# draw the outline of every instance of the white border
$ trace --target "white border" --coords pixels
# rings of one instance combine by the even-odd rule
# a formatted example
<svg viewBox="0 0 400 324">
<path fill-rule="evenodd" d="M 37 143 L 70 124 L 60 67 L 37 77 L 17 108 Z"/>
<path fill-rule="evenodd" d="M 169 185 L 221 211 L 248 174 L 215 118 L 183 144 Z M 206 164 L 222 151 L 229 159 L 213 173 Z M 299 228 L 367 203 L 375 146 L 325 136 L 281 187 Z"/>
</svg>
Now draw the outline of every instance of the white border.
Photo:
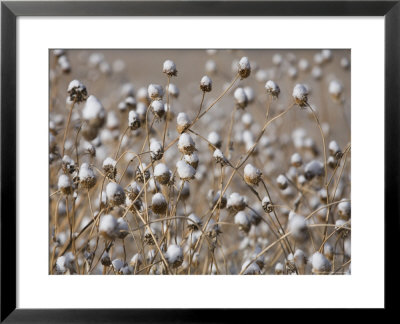
<svg viewBox="0 0 400 324">
<path fill-rule="evenodd" d="M 182 17 L 166 18 L 63 18 L 19 17 L 17 26 L 18 34 L 18 212 L 18 285 L 18 308 L 85 308 L 125 307 L 132 308 L 163 307 L 377 307 L 383 307 L 384 280 L 383 235 L 383 201 L 384 87 L 384 19 L 360 17 L 320 18 L 278 18 L 264 17 L 242 18 L 231 17 L 217 18 Z M 352 276 L 265 276 L 261 277 L 215 276 L 148 276 L 114 276 L 108 277 L 90 276 L 48 276 L 48 219 L 47 178 L 48 158 L 47 154 L 48 130 L 47 118 L 48 96 L 48 48 L 106 48 L 352 48 L 352 165 L 352 204 Z M 370 235 L 374 236 L 373 245 L 369 240 Z M 166 32 L 167 25 L 169 37 L 162 37 Z"/>
</svg>

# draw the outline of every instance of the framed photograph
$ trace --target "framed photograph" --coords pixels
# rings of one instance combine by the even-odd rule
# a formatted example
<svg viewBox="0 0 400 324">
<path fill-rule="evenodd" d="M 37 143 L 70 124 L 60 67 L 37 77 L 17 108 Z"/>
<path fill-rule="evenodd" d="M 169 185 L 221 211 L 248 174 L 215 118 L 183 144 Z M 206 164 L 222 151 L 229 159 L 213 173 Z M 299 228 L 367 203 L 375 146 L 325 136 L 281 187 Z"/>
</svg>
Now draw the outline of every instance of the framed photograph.
<svg viewBox="0 0 400 324">
<path fill-rule="evenodd" d="M 5 1 L 1 4 L 1 320 L 7 323 L 34 322 L 224 322 L 235 317 L 238 311 L 251 310 L 261 317 L 267 309 L 297 308 L 364 308 L 387 309 L 394 305 L 389 295 L 395 275 L 387 260 L 393 260 L 398 232 L 399 163 L 400 5 L 398 1 L 220 1 L 34 2 Z"/>
</svg>

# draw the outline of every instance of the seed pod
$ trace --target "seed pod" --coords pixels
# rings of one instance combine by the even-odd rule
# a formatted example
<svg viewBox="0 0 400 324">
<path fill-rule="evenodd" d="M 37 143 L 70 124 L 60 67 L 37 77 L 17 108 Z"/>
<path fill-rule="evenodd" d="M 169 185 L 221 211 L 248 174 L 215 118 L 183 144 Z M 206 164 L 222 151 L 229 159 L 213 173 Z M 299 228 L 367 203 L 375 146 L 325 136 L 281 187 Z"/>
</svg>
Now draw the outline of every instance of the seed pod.
<svg viewBox="0 0 400 324">
<path fill-rule="evenodd" d="M 215 147 L 219 149 L 220 148 L 221 148 L 222 143 L 222 139 L 220 135 L 217 132 L 213 131 L 208 135 L 207 140 L 214 146 L 209 145 L 209 146 L 212 151 L 216 148 Z"/>
<path fill-rule="evenodd" d="M 335 230 L 337 234 L 343 238 L 346 238 L 349 234 L 349 230 L 344 227 L 349 227 L 348 221 L 346 221 L 342 219 L 338 219 L 335 223 Z"/>
<path fill-rule="evenodd" d="M 89 189 L 93 187 L 96 183 L 97 180 L 92 168 L 86 163 L 83 163 L 80 168 L 79 173 L 79 177 L 80 185 L 84 188 Z"/>
<path fill-rule="evenodd" d="M 252 165 L 248 163 L 244 169 L 244 179 L 247 184 L 251 186 L 254 185 L 258 185 L 258 184 L 261 179 L 262 174 L 261 171 Z"/>
<path fill-rule="evenodd" d="M 210 92 L 212 89 L 212 80 L 207 76 L 203 76 L 200 82 L 200 89 L 204 92 Z"/>
<path fill-rule="evenodd" d="M 106 192 L 107 198 L 111 206 L 118 206 L 124 203 L 125 201 L 125 193 L 122 187 L 118 184 L 114 182 L 109 182 L 106 188 Z"/>
<path fill-rule="evenodd" d="M 294 99 L 296 104 L 300 106 L 302 108 L 306 106 L 308 101 L 308 96 L 309 92 L 307 88 L 304 84 L 296 84 L 296 86 L 294 87 L 292 95 Z"/>
<path fill-rule="evenodd" d="M 178 143 L 178 148 L 181 153 L 186 154 L 191 154 L 196 150 L 194 141 L 190 135 L 186 133 L 184 133 L 180 135 Z"/>
<path fill-rule="evenodd" d="M 242 270 L 244 275 L 257 275 L 261 274 L 261 270 L 257 262 L 254 262 L 250 260 L 248 260 L 244 262 L 242 266 Z M 247 270 L 244 270 L 245 268 Z"/>
<path fill-rule="evenodd" d="M 305 176 L 308 181 L 309 181 L 315 177 L 321 177 L 324 173 L 324 166 L 322 162 L 315 160 L 310 161 L 305 167 Z"/>
<path fill-rule="evenodd" d="M 315 274 L 326 274 L 330 273 L 331 269 L 331 264 L 327 258 L 322 254 L 319 252 L 315 252 L 312 256 L 311 260 L 312 266 L 312 272 Z"/>
<path fill-rule="evenodd" d="M 130 112 L 129 110 L 128 121 L 128 126 L 129 126 L 131 130 L 135 130 L 139 128 L 141 124 L 140 119 L 140 117 L 136 111 L 132 110 Z"/>
<path fill-rule="evenodd" d="M 202 222 L 201 220 L 196 214 L 192 213 L 188 216 L 188 218 L 187 222 L 189 230 L 197 230 L 202 227 Z"/>
<path fill-rule="evenodd" d="M 332 169 L 334 169 L 339 165 L 339 161 L 334 157 L 333 156 L 329 156 L 328 160 L 327 161 L 328 166 Z"/>
<path fill-rule="evenodd" d="M 289 217 L 288 230 L 292 233 L 292 237 L 297 241 L 302 242 L 306 240 L 308 236 L 307 222 L 306 221 L 304 217 L 293 212 L 290 212 Z"/>
<path fill-rule="evenodd" d="M 267 94 L 268 94 L 275 98 L 279 98 L 278 97 L 280 93 L 280 89 L 279 87 L 274 81 L 270 80 L 268 81 L 267 81 L 265 85 L 265 90 L 266 88 Z"/>
<path fill-rule="evenodd" d="M 273 212 L 274 208 L 272 205 L 272 203 L 267 195 L 263 199 L 261 204 L 263 209 L 266 213 L 270 213 Z"/>
<path fill-rule="evenodd" d="M 215 162 L 221 164 L 223 166 L 227 164 L 228 162 L 222 151 L 220 149 L 216 149 L 213 154 L 213 159 L 214 157 Z"/>
<path fill-rule="evenodd" d="M 294 153 L 291 157 L 291 165 L 297 168 L 298 167 L 300 167 L 303 163 L 301 155 L 298 153 Z"/>
<path fill-rule="evenodd" d="M 343 92 L 343 86 L 340 82 L 336 80 L 332 80 L 329 84 L 329 93 L 334 101 L 340 101 L 341 96 Z"/>
<path fill-rule="evenodd" d="M 127 223 L 122 216 L 117 219 L 117 235 L 119 239 L 124 239 L 129 233 L 129 227 Z"/>
<path fill-rule="evenodd" d="M 177 71 L 175 63 L 171 60 L 165 60 L 163 64 L 163 73 L 167 74 L 169 77 L 173 76 L 177 76 Z"/>
<path fill-rule="evenodd" d="M 91 95 L 87 99 L 84 107 L 82 111 L 82 115 L 84 119 L 88 125 L 94 128 L 99 128 L 103 126 L 105 122 L 106 114 L 105 110 L 102 104 L 101 103 L 95 96 Z"/>
<path fill-rule="evenodd" d="M 86 100 L 88 96 L 86 87 L 81 81 L 77 80 L 74 80 L 69 83 L 67 91 L 69 96 L 70 100 L 78 103 Z"/>
<path fill-rule="evenodd" d="M 345 220 L 347 221 L 351 216 L 351 202 L 349 201 L 343 201 L 338 204 L 338 213 L 340 218 Z"/>
<path fill-rule="evenodd" d="M 151 171 L 147 170 L 146 171 L 147 165 L 144 163 L 141 164 L 140 163 L 136 170 L 135 178 L 138 182 L 142 183 L 150 178 L 150 172 Z"/>
<path fill-rule="evenodd" d="M 279 188 L 282 190 L 284 190 L 288 187 L 289 183 L 287 177 L 282 174 L 281 174 L 277 177 L 277 181 L 276 179 Z"/>
<path fill-rule="evenodd" d="M 63 172 L 67 174 L 71 174 L 76 170 L 75 161 L 71 159 L 68 155 L 64 155 L 64 156 L 62 159 L 62 166 Z"/>
<path fill-rule="evenodd" d="M 153 160 L 156 161 L 160 160 L 163 156 L 164 152 L 163 148 L 162 143 L 154 139 L 151 139 L 150 142 L 150 155 Z"/>
<path fill-rule="evenodd" d="M 155 100 L 151 103 L 151 107 L 154 114 L 156 118 L 160 119 L 164 116 L 165 112 L 165 108 L 163 102 L 160 100 Z"/>
<path fill-rule="evenodd" d="M 245 79 L 246 78 L 250 75 L 251 71 L 251 68 L 249 59 L 246 57 L 242 57 L 239 62 L 238 65 L 238 72 L 240 75 L 241 79 Z"/>
<path fill-rule="evenodd" d="M 178 114 L 177 119 L 177 126 L 176 128 L 179 134 L 181 134 L 185 131 L 187 130 L 187 129 L 191 124 L 190 120 L 187 114 L 182 112 Z"/>
<path fill-rule="evenodd" d="M 172 175 L 172 173 L 168 167 L 164 164 L 162 163 L 160 163 L 156 165 L 154 169 L 154 176 L 157 181 L 161 184 L 164 185 L 168 184 Z"/>
<path fill-rule="evenodd" d="M 170 83 L 168 87 L 167 88 L 169 95 L 170 95 L 174 98 L 178 98 L 180 93 L 179 88 L 174 84 Z"/>
<path fill-rule="evenodd" d="M 236 103 L 237 106 L 242 109 L 246 108 L 248 104 L 248 99 L 245 92 L 243 88 L 240 87 L 236 89 L 234 93 L 234 96 Z"/>
<path fill-rule="evenodd" d="M 284 268 L 282 264 L 278 262 L 275 266 L 275 274 L 278 275 L 283 275 L 283 270 Z"/>
<path fill-rule="evenodd" d="M 116 176 L 117 172 L 116 165 L 117 162 L 113 159 L 110 157 L 108 157 L 104 160 L 103 165 L 103 171 L 104 171 L 107 178 L 114 180 Z"/>
<path fill-rule="evenodd" d="M 118 233 L 117 231 L 118 225 L 117 220 L 112 215 L 108 214 L 101 217 L 99 227 L 99 233 L 108 240 L 113 240 L 117 237 Z"/>
<path fill-rule="evenodd" d="M 141 190 L 140 186 L 135 182 L 132 182 L 127 188 L 127 193 L 128 197 L 132 200 L 136 199 L 138 197 Z"/>
<path fill-rule="evenodd" d="M 181 161 L 178 161 L 176 165 L 178 174 L 181 180 L 183 180 L 187 181 L 194 178 L 196 171 L 193 167 L 184 161 L 180 160 Z"/>
<path fill-rule="evenodd" d="M 230 195 L 228 200 L 227 203 L 227 207 L 228 209 L 232 209 L 234 211 L 240 211 L 244 210 L 246 206 L 246 202 L 244 197 L 239 194 L 235 192 Z"/>
<path fill-rule="evenodd" d="M 172 245 L 169 246 L 165 254 L 165 258 L 170 265 L 174 268 L 178 268 L 182 264 L 183 260 L 183 253 L 182 248 L 177 245 L 172 244 Z"/>
<path fill-rule="evenodd" d="M 63 174 L 61 174 L 58 179 L 58 190 L 60 190 L 64 195 L 68 195 L 72 193 L 72 188 L 70 179 L 67 175 Z"/>
<path fill-rule="evenodd" d="M 342 152 L 339 146 L 336 141 L 331 141 L 329 144 L 329 152 L 331 156 L 337 158 L 335 159 L 340 159 L 342 155 Z"/>
<path fill-rule="evenodd" d="M 163 92 L 163 88 L 160 85 L 156 84 L 150 84 L 148 87 L 148 97 L 149 97 L 153 100 L 161 100 L 164 94 Z M 141 94 L 141 98 L 143 101 L 144 97 L 143 94 Z M 139 96 L 139 91 L 138 93 L 138 98 Z M 146 97 L 147 99 L 147 96 Z"/>
<path fill-rule="evenodd" d="M 191 153 L 193 154 L 188 155 L 184 155 L 184 159 L 186 163 L 187 163 L 191 166 L 196 170 L 198 166 L 199 162 L 199 160 L 198 156 L 196 152 Z"/>
<path fill-rule="evenodd" d="M 221 191 L 218 191 L 214 196 L 214 190 L 210 189 L 208 193 L 208 198 L 210 202 L 210 208 L 212 208 L 220 201 L 220 197 Z M 227 203 L 227 199 L 225 193 L 221 198 L 220 206 L 218 206 L 218 208 L 223 209 L 226 207 Z"/>
<path fill-rule="evenodd" d="M 152 199 L 152 203 L 151 208 L 154 213 L 159 214 L 163 214 L 166 212 L 168 205 L 167 201 L 165 199 L 164 195 L 161 193 L 157 193 L 153 195 Z"/>
<path fill-rule="evenodd" d="M 110 257 L 108 252 L 106 252 L 108 251 L 104 252 L 101 258 L 101 264 L 106 267 L 108 267 L 112 264 L 111 261 Z"/>
</svg>

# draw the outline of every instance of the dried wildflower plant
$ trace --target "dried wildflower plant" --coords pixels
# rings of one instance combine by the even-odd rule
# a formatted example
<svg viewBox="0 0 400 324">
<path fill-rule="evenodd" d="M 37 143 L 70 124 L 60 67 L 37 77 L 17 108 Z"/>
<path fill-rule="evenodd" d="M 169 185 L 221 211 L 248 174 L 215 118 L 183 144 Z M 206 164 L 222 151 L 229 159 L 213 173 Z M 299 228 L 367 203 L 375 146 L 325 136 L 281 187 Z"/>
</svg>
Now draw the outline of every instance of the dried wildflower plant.
<svg viewBox="0 0 400 324">
<path fill-rule="evenodd" d="M 49 274 L 112 275 L 180 274 L 295 275 L 351 274 L 351 231 L 350 54 L 347 50 L 125 50 L 105 51 L 56 49 L 51 54 L 49 149 L 50 182 L 49 251 Z"/>
</svg>

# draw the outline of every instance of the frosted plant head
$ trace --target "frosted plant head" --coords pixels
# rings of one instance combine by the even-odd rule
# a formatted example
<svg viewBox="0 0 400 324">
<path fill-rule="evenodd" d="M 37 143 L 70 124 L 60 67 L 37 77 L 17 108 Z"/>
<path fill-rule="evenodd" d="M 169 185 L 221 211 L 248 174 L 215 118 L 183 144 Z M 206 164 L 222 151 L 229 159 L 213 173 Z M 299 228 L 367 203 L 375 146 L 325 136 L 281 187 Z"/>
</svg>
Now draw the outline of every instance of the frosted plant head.
<svg viewBox="0 0 400 324">
<path fill-rule="evenodd" d="M 67 155 L 64 155 L 62 159 L 62 168 L 64 173 L 69 174 L 67 173 L 72 174 L 76 169 L 75 161 Z"/>
<path fill-rule="evenodd" d="M 190 155 L 192 153 L 196 150 L 194 141 L 190 135 L 186 133 L 184 133 L 180 135 L 178 143 L 178 148 L 181 153 Z"/>
<path fill-rule="evenodd" d="M 319 177 L 323 176 L 324 172 L 324 167 L 323 163 L 317 160 L 313 160 L 306 164 L 304 171 L 305 171 L 305 176 L 308 181 L 312 180 L 315 177 Z"/>
<path fill-rule="evenodd" d="M 116 166 L 117 162 L 112 158 L 111 157 L 107 157 L 103 162 L 103 170 L 107 178 L 114 180 L 116 176 L 117 172 L 117 170 Z"/>
<path fill-rule="evenodd" d="M 328 146 L 329 150 L 329 154 L 333 157 L 337 159 L 340 159 L 342 156 L 342 152 L 340 148 L 340 147 L 336 141 L 331 141 Z"/>
<path fill-rule="evenodd" d="M 341 201 L 338 205 L 338 213 L 340 218 L 346 220 L 348 220 L 351 216 L 351 202 L 349 201 Z"/>
<path fill-rule="evenodd" d="M 244 275 L 257 275 L 261 274 L 261 270 L 259 266 L 255 261 L 248 260 L 244 262 L 242 266 L 242 270 Z"/>
<path fill-rule="evenodd" d="M 142 183 L 150 178 L 150 172 L 147 168 L 147 165 L 144 163 L 142 163 L 138 165 L 138 166 L 135 173 L 135 178 L 138 182 Z"/>
<path fill-rule="evenodd" d="M 139 195 L 141 191 L 141 189 L 138 183 L 134 181 L 135 182 L 130 183 L 127 188 L 127 194 L 129 198 L 133 200 L 137 198 Z"/>
<path fill-rule="evenodd" d="M 117 234 L 118 238 L 123 239 L 129 234 L 129 228 L 128 224 L 123 217 L 119 217 L 117 220 Z"/>
<path fill-rule="evenodd" d="M 83 163 L 80 168 L 79 172 L 79 176 L 80 186 L 84 188 L 89 189 L 93 187 L 96 183 L 97 179 L 92 168 L 87 163 Z"/>
<path fill-rule="evenodd" d="M 127 109 L 136 109 L 137 105 L 136 99 L 132 96 L 129 96 L 125 98 L 124 102 Z"/>
<path fill-rule="evenodd" d="M 289 182 L 286 176 L 282 174 L 280 174 L 277 178 L 276 183 L 277 181 L 278 186 L 281 190 L 285 190 L 288 187 L 289 183 Z"/>
<path fill-rule="evenodd" d="M 292 66 L 290 66 L 287 71 L 287 73 L 290 79 L 295 80 L 298 76 L 298 71 L 296 67 Z"/>
<path fill-rule="evenodd" d="M 177 268 L 182 264 L 183 260 L 183 252 L 181 247 L 177 245 L 173 244 L 172 244 L 170 245 L 169 245 L 167 250 L 165 254 L 165 258 L 169 264 L 170 265 L 174 268 Z"/>
<path fill-rule="evenodd" d="M 107 267 L 111 266 L 112 263 L 111 262 L 110 256 L 108 252 L 106 251 L 105 251 L 102 256 L 100 261 L 103 266 Z"/>
<path fill-rule="evenodd" d="M 333 56 L 332 51 L 329 49 L 323 49 L 321 52 L 322 57 L 324 61 L 324 62 L 328 62 L 332 60 Z"/>
<path fill-rule="evenodd" d="M 239 225 L 239 230 L 244 231 L 242 232 L 248 233 L 250 229 L 251 225 L 251 222 L 246 212 L 242 211 L 240 211 L 235 215 L 234 220 L 235 224 Z"/>
<path fill-rule="evenodd" d="M 303 108 L 304 107 L 307 105 L 308 101 L 308 96 L 309 92 L 307 87 L 303 84 L 296 84 L 293 90 L 293 91 L 292 95 L 294 99 L 296 104 Z"/>
<path fill-rule="evenodd" d="M 221 191 L 217 191 L 216 194 L 213 189 L 210 189 L 207 195 L 207 197 L 210 203 L 210 208 L 212 208 L 217 204 L 219 204 L 218 208 L 220 209 L 224 209 L 226 207 L 227 203 L 227 199 L 225 193 L 221 198 Z"/>
<path fill-rule="evenodd" d="M 246 203 L 245 198 L 238 193 L 234 192 L 229 197 L 227 201 L 227 207 L 228 209 L 232 209 L 235 211 L 241 211 L 245 209 L 246 205 Z"/>
<path fill-rule="evenodd" d="M 278 98 L 278 97 L 280 93 L 280 89 L 278 85 L 273 81 L 272 80 L 268 80 L 265 85 L 265 88 L 267 92 L 267 94 L 271 95 L 274 98 Z"/>
<path fill-rule="evenodd" d="M 59 65 L 63 73 L 68 74 L 71 72 L 71 66 L 69 61 L 66 55 L 61 55 L 60 57 L 59 55 L 57 62 Z"/>
<path fill-rule="evenodd" d="M 199 162 L 199 158 L 197 153 L 195 152 L 193 152 L 193 153 L 189 155 L 190 154 L 185 154 L 184 157 L 185 162 L 189 164 L 191 166 L 196 170 L 198 166 Z"/>
<path fill-rule="evenodd" d="M 58 190 L 60 190 L 64 195 L 68 195 L 72 193 L 72 187 L 70 178 L 66 175 L 65 174 L 61 174 L 58 179 Z"/>
<path fill-rule="evenodd" d="M 329 274 L 331 270 L 331 264 L 327 258 L 322 254 L 320 252 L 316 252 L 312 255 L 311 259 L 312 267 L 312 272 L 315 274 Z"/>
<path fill-rule="evenodd" d="M 164 116 L 165 112 L 165 107 L 163 102 L 161 101 L 163 100 L 153 100 L 151 104 L 151 108 L 156 118 L 160 119 Z"/>
<path fill-rule="evenodd" d="M 297 168 L 302 166 L 303 162 L 301 155 L 298 153 L 294 153 L 291 157 L 291 165 Z"/>
<path fill-rule="evenodd" d="M 86 100 L 88 96 L 86 87 L 81 81 L 77 80 L 74 80 L 69 83 L 67 91 L 69 96 L 69 99 L 74 102 L 78 103 L 82 102 Z"/>
<path fill-rule="evenodd" d="M 247 87 L 244 87 L 244 91 L 245 93 L 249 104 L 253 103 L 255 99 L 255 92 L 253 88 L 249 86 L 245 86 Z"/>
<path fill-rule="evenodd" d="M 237 107 L 238 107 L 242 109 L 246 108 L 248 104 L 248 99 L 245 92 L 243 88 L 240 87 L 235 90 L 234 95 L 235 100 Z"/>
<path fill-rule="evenodd" d="M 194 178 L 196 171 L 193 167 L 184 161 L 180 160 L 181 161 L 178 161 L 176 165 L 178 174 L 181 180 L 183 180 L 187 181 Z"/>
<path fill-rule="evenodd" d="M 169 77 L 173 76 L 177 76 L 177 69 L 175 63 L 171 60 L 167 59 L 169 60 L 164 61 L 163 66 L 163 73 L 167 74 Z"/>
<path fill-rule="evenodd" d="M 242 80 L 250 76 L 251 70 L 250 62 L 248 58 L 249 57 L 242 57 L 239 62 L 238 65 L 238 72 Z"/>
<path fill-rule="evenodd" d="M 125 201 L 125 193 L 122 187 L 118 184 L 114 182 L 111 182 L 107 184 L 106 191 L 107 198 L 111 206 L 117 206 L 122 205 Z"/>
<path fill-rule="evenodd" d="M 350 61 L 347 57 L 343 57 L 340 61 L 340 64 L 343 69 L 348 70 L 350 67 Z"/>
<path fill-rule="evenodd" d="M 162 86 L 161 86 L 157 84 L 150 84 L 148 87 L 148 97 L 152 99 L 153 100 L 159 100 L 163 98 L 164 92 Z"/>
<path fill-rule="evenodd" d="M 207 76 L 203 76 L 200 82 L 200 89 L 204 92 L 210 92 L 212 89 L 212 80 Z"/>
<path fill-rule="evenodd" d="M 69 252 L 64 255 L 57 258 L 56 263 L 56 272 L 59 274 L 64 274 L 68 272 L 72 274 L 76 272 L 75 265 L 75 258 L 71 251 Z"/>
<path fill-rule="evenodd" d="M 102 216 L 100 220 L 99 228 L 99 232 L 102 236 L 108 240 L 114 240 L 118 235 L 118 223 L 114 216 L 109 214 L 105 214 L 107 215 Z"/>
<path fill-rule="evenodd" d="M 94 128 L 99 128 L 103 126 L 105 121 L 106 115 L 105 109 L 101 103 L 95 96 L 91 95 L 87 99 L 84 107 L 82 111 L 82 115 L 84 119 L 88 125 Z"/>
<path fill-rule="evenodd" d="M 275 266 L 275 274 L 278 275 L 283 275 L 283 273 L 284 267 L 282 263 L 278 262 Z"/>
<path fill-rule="evenodd" d="M 304 58 L 303 58 L 299 60 L 298 65 L 299 69 L 303 72 L 307 72 L 310 68 L 310 64 L 308 60 Z"/>
<path fill-rule="evenodd" d="M 170 83 L 168 87 L 167 85 L 167 89 L 170 96 L 174 98 L 178 98 L 180 93 L 179 88 L 174 84 Z"/>
<path fill-rule="evenodd" d="M 269 213 L 273 212 L 274 208 L 270 199 L 268 196 L 265 196 L 262 200 L 261 205 L 264 211 L 264 212 Z"/>
<path fill-rule="evenodd" d="M 142 266 L 143 260 L 143 258 L 141 254 L 139 253 L 135 253 L 137 254 L 134 254 L 130 261 L 130 265 L 135 268 L 138 268 L 141 264 Z"/>
<path fill-rule="evenodd" d="M 272 60 L 273 64 L 277 66 L 280 66 L 282 64 L 283 60 L 283 58 L 281 54 L 277 53 L 273 55 Z"/>
<path fill-rule="evenodd" d="M 293 212 L 292 211 L 289 217 L 288 229 L 291 233 L 292 237 L 297 241 L 301 242 L 307 239 L 308 235 L 308 232 L 307 223 L 304 217 Z"/>
<path fill-rule="evenodd" d="M 196 214 L 192 213 L 188 216 L 187 225 L 190 230 L 197 230 L 202 227 L 202 222 L 201 220 Z"/>
<path fill-rule="evenodd" d="M 162 143 L 155 139 L 151 139 L 150 142 L 150 155 L 153 160 L 156 161 L 160 160 L 163 157 L 164 151 L 162 144 Z"/>
<path fill-rule="evenodd" d="M 140 117 L 136 111 L 132 110 L 130 112 L 129 110 L 128 121 L 128 125 L 131 130 L 135 130 L 139 128 L 141 124 Z"/>
<path fill-rule="evenodd" d="M 251 186 L 254 185 L 258 185 L 259 181 L 261 180 L 262 172 L 251 164 L 247 164 L 244 169 L 244 179 L 247 184 Z"/>
<path fill-rule="evenodd" d="M 154 213 L 159 214 L 163 214 L 166 212 L 168 205 L 168 204 L 163 194 L 161 193 L 157 193 L 153 195 L 152 199 L 151 208 Z"/>
<path fill-rule="evenodd" d="M 167 185 L 171 179 L 172 173 L 168 167 L 163 163 L 160 163 L 156 165 L 154 169 L 154 176 L 157 181 L 161 184 L 163 185 Z"/>
<path fill-rule="evenodd" d="M 177 117 L 177 127 L 176 127 L 179 134 L 182 134 L 185 130 L 186 132 L 187 128 L 191 125 L 191 122 L 188 115 L 186 113 L 182 112 L 180 112 Z"/>
<path fill-rule="evenodd" d="M 343 92 L 343 85 L 337 80 L 332 80 L 329 84 L 329 93 L 333 99 L 333 100 L 338 101 L 339 101 Z"/>
<path fill-rule="evenodd" d="M 228 161 L 221 150 L 219 149 L 215 149 L 213 153 L 213 157 L 216 163 L 221 164 L 223 166 L 229 163 L 228 162 Z"/>
<path fill-rule="evenodd" d="M 214 147 L 219 148 L 217 149 L 221 148 L 222 143 L 222 139 L 220 135 L 217 132 L 213 131 L 211 132 L 210 132 L 207 138 L 207 140 L 214 146 L 210 146 L 211 149 L 214 150 Z"/>
</svg>

